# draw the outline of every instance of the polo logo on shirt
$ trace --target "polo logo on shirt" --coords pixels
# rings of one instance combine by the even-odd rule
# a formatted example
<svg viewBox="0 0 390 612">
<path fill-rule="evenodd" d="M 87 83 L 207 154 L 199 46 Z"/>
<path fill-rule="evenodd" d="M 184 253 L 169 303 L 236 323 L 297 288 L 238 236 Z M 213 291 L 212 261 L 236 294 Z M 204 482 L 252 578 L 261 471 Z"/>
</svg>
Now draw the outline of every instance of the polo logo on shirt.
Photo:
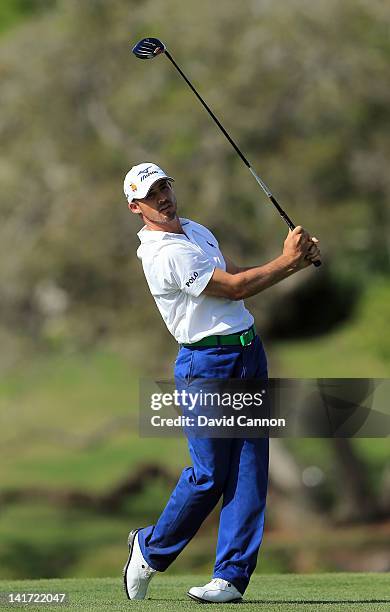
<svg viewBox="0 0 390 612">
<path fill-rule="evenodd" d="M 199 275 L 199 273 L 198 272 L 194 272 L 187 282 L 186 281 L 186 286 L 189 287 L 196 279 Z"/>
<path fill-rule="evenodd" d="M 211 247 L 216 248 L 215 245 L 214 245 L 207 240 L 207 242 L 206 240 L 207 244 L 209 244 Z"/>
</svg>

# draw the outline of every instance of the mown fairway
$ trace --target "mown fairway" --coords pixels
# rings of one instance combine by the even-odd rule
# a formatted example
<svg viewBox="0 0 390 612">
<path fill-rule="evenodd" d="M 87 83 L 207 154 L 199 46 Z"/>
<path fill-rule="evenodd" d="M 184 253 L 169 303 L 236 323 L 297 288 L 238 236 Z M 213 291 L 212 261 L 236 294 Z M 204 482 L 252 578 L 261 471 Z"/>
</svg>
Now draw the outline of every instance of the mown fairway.
<svg viewBox="0 0 390 612">
<path fill-rule="evenodd" d="M 389 610 L 390 604 L 389 581 L 387 574 L 358 574 L 340 574 L 294 575 L 258 575 L 253 578 L 245 599 L 238 609 L 244 611 L 264 610 L 268 612 L 287 611 L 323 612 L 330 611 L 335 612 L 355 610 L 372 612 Z M 208 576 L 191 575 L 174 577 L 161 575 L 155 578 L 150 587 L 150 599 L 144 601 L 130 602 L 125 598 L 120 579 L 115 578 L 97 579 L 80 579 L 0 582 L 0 593 L 8 590 L 28 592 L 66 592 L 69 597 L 69 605 L 64 608 L 68 610 L 127 610 L 132 606 L 145 611 L 160 609 L 170 611 L 196 609 L 198 604 L 187 597 L 186 592 L 190 586 L 201 584 L 210 580 Z M 60 610 L 62 606 L 28 606 L 28 610 Z M 236 604 L 213 605 L 212 609 L 237 610 Z"/>
</svg>

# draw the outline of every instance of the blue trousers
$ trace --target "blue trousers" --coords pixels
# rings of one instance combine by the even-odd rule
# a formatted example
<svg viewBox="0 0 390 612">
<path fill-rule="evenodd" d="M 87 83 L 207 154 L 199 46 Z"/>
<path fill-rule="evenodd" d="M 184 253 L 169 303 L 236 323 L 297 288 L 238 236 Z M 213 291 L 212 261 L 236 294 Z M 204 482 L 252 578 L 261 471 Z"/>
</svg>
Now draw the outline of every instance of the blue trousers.
<svg viewBox="0 0 390 612">
<path fill-rule="evenodd" d="M 231 582 L 243 594 L 247 587 L 251 576 L 256 566 L 258 551 L 262 541 L 268 478 L 268 438 L 245 439 L 188 437 L 188 444 L 193 466 L 184 469 L 168 502 L 156 524 L 142 529 L 139 533 L 140 548 L 145 559 L 150 566 L 159 571 L 167 569 L 196 533 L 204 520 L 222 497 L 215 565 L 213 575 Z M 175 365 L 176 388 L 182 388 L 194 378 L 235 378 L 248 379 L 267 377 L 267 365 L 265 352 L 258 336 L 248 347 L 232 346 L 186 348 L 181 346 Z"/>
</svg>

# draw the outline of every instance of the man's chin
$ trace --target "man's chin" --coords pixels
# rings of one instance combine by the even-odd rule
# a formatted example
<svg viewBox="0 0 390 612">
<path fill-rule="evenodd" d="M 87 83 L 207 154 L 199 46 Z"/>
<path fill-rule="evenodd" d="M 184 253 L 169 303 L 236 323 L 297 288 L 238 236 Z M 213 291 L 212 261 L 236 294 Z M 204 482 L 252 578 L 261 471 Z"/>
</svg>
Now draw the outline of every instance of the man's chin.
<svg viewBox="0 0 390 612">
<path fill-rule="evenodd" d="M 176 218 L 176 212 L 172 211 L 172 212 L 161 213 L 161 217 L 159 221 L 159 222 L 164 223 L 168 223 L 172 221 Z"/>
</svg>

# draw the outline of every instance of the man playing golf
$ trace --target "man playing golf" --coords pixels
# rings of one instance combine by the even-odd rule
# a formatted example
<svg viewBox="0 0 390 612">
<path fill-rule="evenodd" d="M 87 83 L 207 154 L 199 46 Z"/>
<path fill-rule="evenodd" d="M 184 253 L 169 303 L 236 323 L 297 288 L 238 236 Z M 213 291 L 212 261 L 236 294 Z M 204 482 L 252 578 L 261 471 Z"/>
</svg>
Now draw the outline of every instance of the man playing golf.
<svg viewBox="0 0 390 612">
<path fill-rule="evenodd" d="M 254 327 L 254 318 L 244 305 L 244 299 L 257 294 L 320 259 L 318 241 L 299 226 L 289 233 L 284 243 L 282 254 L 264 265 L 252 267 L 239 267 L 221 253 L 217 240 L 208 229 L 190 220 L 178 217 L 176 197 L 172 188 L 173 179 L 154 163 L 142 163 L 132 168 L 125 177 L 124 190 L 130 211 L 139 215 L 145 226 L 138 233 L 141 243 L 136 255 L 141 259 L 148 285 L 166 325 L 180 346 L 175 365 L 175 380 L 186 381 L 194 379 L 254 379 L 267 377 L 267 364 L 264 349 Z M 208 438 L 195 436 L 187 439 L 193 466 L 185 468 L 163 512 L 155 525 L 133 530 L 129 536 L 129 556 L 124 569 L 124 586 L 129 599 L 144 599 L 151 579 L 157 571 L 164 572 L 196 533 L 204 520 L 222 497 L 215 565 L 212 580 L 204 586 L 190 588 L 188 595 L 197 601 L 221 603 L 240 601 L 255 568 L 263 533 L 268 476 L 268 438 Z"/>
</svg>

